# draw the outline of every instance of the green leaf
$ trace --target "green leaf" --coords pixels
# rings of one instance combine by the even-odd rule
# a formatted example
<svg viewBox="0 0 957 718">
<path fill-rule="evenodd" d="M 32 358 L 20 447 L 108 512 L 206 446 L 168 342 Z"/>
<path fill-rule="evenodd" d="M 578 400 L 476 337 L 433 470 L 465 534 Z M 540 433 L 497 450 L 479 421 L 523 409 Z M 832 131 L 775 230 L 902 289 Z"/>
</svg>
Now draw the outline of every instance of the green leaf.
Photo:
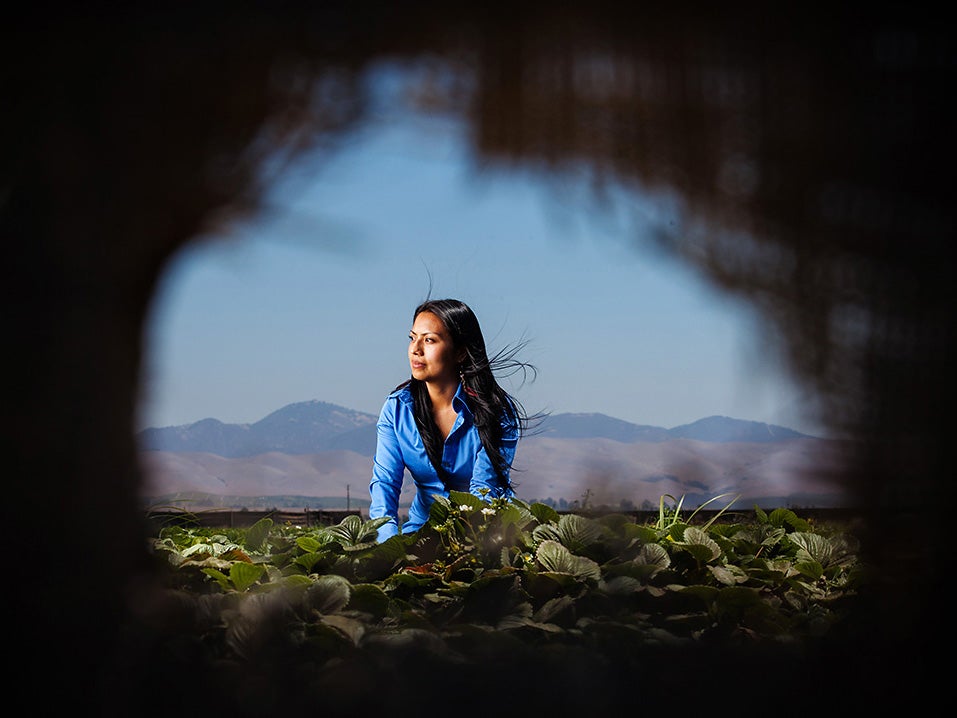
<svg viewBox="0 0 957 718">
<path fill-rule="evenodd" d="M 322 621 L 306 624 L 306 640 L 319 655 L 330 656 L 344 656 L 354 650 L 354 644 L 351 638 L 346 635 L 340 627 L 335 627 Z"/>
<path fill-rule="evenodd" d="M 533 620 L 539 623 L 554 623 L 556 618 L 560 617 L 563 614 L 573 613 L 575 601 L 572 597 L 565 595 L 548 600 L 534 613 Z"/>
<path fill-rule="evenodd" d="M 794 568 L 804 576 L 816 580 L 822 578 L 824 571 L 822 566 L 818 561 L 812 560 L 798 560 L 793 565 Z"/>
<path fill-rule="evenodd" d="M 724 614 L 739 617 L 747 610 L 756 607 L 763 608 L 765 604 L 759 593 L 755 589 L 739 586 L 722 588 L 716 595 L 716 602 L 720 612 Z"/>
<path fill-rule="evenodd" d="M 537 523 L 537 519 L 530 510 L 528 505 L 518 500 L 512 499 L 507 507 L 503 510 L 499 510 L 498 516 L 504 526 L 514 525 L 519 529 L 524 529 L 530 524 Z"/>
<path fill-rule="evenodd" d="M 345 549 L 354 549 L 365 548 L 375 543 L 377 539 L 377 530 L 387 519 L 379 519 L 367 522 L 357 515 L 348 515 L 339 524 L 327 528 L 327 532 Z"/>
<path fill-rule="evenodd" d="M 716 580 L 720 583 L 727 586 L 731 586 L 743 583 L 748 580 L 748 575 L 743 570 L 736 566 L 732 565 L 724 566 L 719 565 L 717 566 L 708 566 L 708 568 Z"/>
<path fill-rule="evenodd" d="M 361 563 L 355 568 L 359 578 L 364 581 L 371 581 L 384 579 L 402 566 L 415 558 L 407 553 L 407 542 L 410 538 L 397 533 L 385 541 L 374 546 L 369 553 L 362 557 Z"/>
<path fill-rule="evenodd" d="M 354 645 L 358 645 L 366 631 L 366 626 L 360 621 L 350 617 L 338 615 L 324 615 L 320 618 L 322 623 L 335 629 L 348 639 Z"/>
<path fill-rule="evenodd" d="M 788 540 L 798 548 L 797 558 L 800 560 L 805 559 L 811 559 L 819 563 L 823 566 L 830 565 L 833 552 L 831 544 L 827 538 L 813 533 L 795 532 L 788 535 Z"/>
<path fill-rule="evenodd" d="M 253 584 L 258 581 L 265 571 L 265 568 L 261 565 L 242 562 L 236 562 L 231 566 L 229 576 L 230 580 L 237 591 L 244 592 Z"/>
<path fill-rule="evenodd" d="M 787 558 L 770 560 L 756 559 L 751 562 L 747 570 L 748 575 L 755 579 L 771 586 L 777 586 L 784 582 L 788 577 L 794 573 L 793 562 Z"/>
<path fill-rule="evenodd" d="M 529 508 L 530 512 L 540 524 L 558 523 L 560 519 L 560 514 L 553 508 L 547 504 L 539 503 L 533 503 Z"/>
<path fill-rule="evenodd" d="M 714 540 L 709 537 L 707 533 L 696 527 L 690 526 L 685 529 L 683 536 L 683 541 L 674 543 L 676 546 L 689 552 L 700 562 L 707 563 L 721 556 L 721 550 L 718 544 Z"/>
<path fill-rule="evenodd" d="M 552 587 L 548 594 L 554 593 L 554 588 L 556 585 L 562 589 L 571 591 L 582 588 L 583 583 L 571 573 L 563 572 L 543 571 L 535 575 L 535 583 L 530 585 L 529 592 L 537 591 L 541 591 L 541 582 L 538 578 L 547 579 L 547 583 Z"/>
<path fill-rule="evenodd" d="M 655 543 L 659 537 L 659 531 L 649 526 L 636 525 L 626 527 L 625 533 L 628 538 L 635 538 L 645 544 Z"/>
<path fill-rule="evenodd" d="M 603 586 L 603 590 L 610 595 L 625 595 L 634 593 L 642 588 L 642 584 L 638 579 L 628 575 L 619 575 L 605 582 Z"/>
<path fill-rule="evenodd" d="M 498 632 L 535 626 L 532 620 L 533 609 L 531 603 L 526 601 L 516 605 L 497 622 L 495 627 Z"/>
<path fill-rule="evenodd" d="M 265 517 L 258 521 L 246 531 L 244 546 L 248 549 L 253 551 L 257 551 L 261 549 L 273 525 L 273 519 Z"/>
<path fill-rule="evenodd" d="M 203 554 L 209 556 L 215 556 L 219 554 L 212 545 L 208 543 L 197 543 L 183 550 L 181 554 L 183 558 L 191 558 L 199 554 Z"/>
<path fill-rule="evenodd" d="M 642 547 L 638 554 L 633 561 L 637 564 L 655 566 L 663 569 L 668 568 L 671 564 L 671 559 L 666 549 L 657 543 L 646 543 Z"/>
<path fill-rule="evenodd" d="M 283 577 L 280 582 L 284 587 L 292 589 L 307 588 L 312 586 L 313 582 L 310 578 L 301 574 L 291 574 L 291 575 Z"/>
<path fill-rule="evenodd" d="M 777 508 L 770 513 L 769 518 L 770 524 L 776 527 L 783 527 L 787 525 L 798 531 L 807 531 L 810 527 L 808 523 L 804 520 L 799 518 L 792 510 L 784 508 Z"/>
<path fill-rule="evenodd" d="M 243 550 L 237 546 L 226 551 L 220 554 L 220 558 L 231 561 L 242 561 L 248 563 L 254 563 L 253 559 Z"/>
<path fill-rule="evenodd" d="M 557 524 L 538 525 L 532 532 L 533 537 L 536 541 L 549 540 L 559 543 L 574 553 L 581 552 L 599 539 L 602 535 L 602 526 L 594 521 L 576 514 L 567 514 L 561 516 Z"/>
<path fill-rule="evenodd" d="M 695 585 L 689 586 L 674 586 L 670 587 L 683 596 L 692 596 L 701 600 L 706 606 L 710 606 L 717 598 L 721 592 L 728 589 L 721 589 L 711 586 Z"/>
<path fill-rule="evenodd" d="M 218 570 L 213 568 L 202 568 L 202 572 L 217 581 L 224 590 L 229 590 L 231 587 L 230 578 Z"/>
<path fill-rule="evenodd" d="M 439 494 L 432 494 L 433 501 L 430 507 L 428 523 L 432 525 L 440 525 L 446 521 L 449 517 L 451 509 L 451 505 L 448 498 Z"/>
<path fill-rule="evenodd" d="M 786 534 L 786 530 L 782 528 L 769 528 L 763 537 L 760 542 L 762 546 L 775 546 L 779 544 Z"/>
<path fill-rule="evenodd" d="M 533 517 L 526 511 L 521 510 L 518 506 L 510 505 L 497 510 L 495 518 L 502 523 L 503 528 L 513 524 L 520 527 L 530 522 Z"/>
<path fill-rule="evenodd" d="M 350 553 L 360 552 L 375 547 L 378 543 L 376 539 L 366 541 L 353 544 L 354 545 L 343 546 L 343 550 Z"/>
<path fill-rule="evenodd" d="M 540 544 L 536 553 L 536 558 L 546 571 L 574 576 L 579 579 L 599 580 L 601 576 L 600 567 L 596 562 L 588 558 L 574 555 L 563 545 L 554 541 L 546 540 Z"/>
<path fill-rule="evenodd" d="M 305 606 L 322 614 L 331 614 L 340 611 L 349 603 L 351 594 L 351 583 L 345 578 L 335 574 L 330 574 L 321 577 L 308 589 L 304 598 Z"/>
<path fill-rule="evenodd" d="M 354 610 L 369 614 L 377 618 L 385 617 L 388 613 L 391 603 L 389 597 L 378 585 L 365 583 L 352 585 L 350 599 L 347 606 L 350 610 Z"/>
<path fill-rule="evenodd" d="M 456 508 L 465 505 L 474 510 L 479 510 L 487 506 L 487 502 L 483 499 L 468 492 L 449 491 L 449 503 Z"/>
<path fill-rule="evenodd" d="M 516 573 L 491 573 L 487 572 L 470 584 L 467 591 L 464 595 L 463 620 L 476 621 L 494 626 L 506 616 L 513 612 L 517 606 L 525 602 L 527 597 L 521 587 L 521 581 Z"/>
<path fill-rule="evenodd" d="M 305 552 L 310 553 L 318 551 L 321 546 L 320 542 L 314 536 L 301 536 L 296 539 L 296 546 Z"/>
<path fill-rule="evenodd" d="M 675 522 L 668 526 L 666 533 L 674 542 L 682 542 L 683 540 L 684 531 L 688 528 L 688 525 L 681 522 Z"/>
<path fill-rule="evenodd" d="M 293 563 L 303 568 L 306 573 L 311 573 L 313 568 L 318 561 L 323 558 L 324 554 L 311 552 L 312 553 L 306 553 L 299 556 L 294 559 Z"/>
</svg>

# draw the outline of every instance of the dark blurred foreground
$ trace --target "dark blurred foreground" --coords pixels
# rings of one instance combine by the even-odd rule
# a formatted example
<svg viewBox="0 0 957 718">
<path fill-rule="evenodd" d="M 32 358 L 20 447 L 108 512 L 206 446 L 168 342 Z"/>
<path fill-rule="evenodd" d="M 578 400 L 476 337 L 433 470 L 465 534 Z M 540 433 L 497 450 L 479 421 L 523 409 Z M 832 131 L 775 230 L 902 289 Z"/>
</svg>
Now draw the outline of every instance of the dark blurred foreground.
<svg viewBox="0 0 957 718">
<path fill-rule="evenodd" d="M 538 710 L 583 705 L 646 707 L 718 701 L 730 694 L 769 702 L 792 690 L 812 697 L 807 708 L 919 706 L 945 684 L 955 620 L 945 583 L 954 570 L 950 539 L 954 492 L 949 417 L 954 408 L 953 281 L 953 114 L 947 101 L 955 78 L 954 40 L 945 23 L 918 8 L 774 12 L 756 7 L 724 14 L 677 4 L 619 6 L 601 1 L 564 6 L 486 4 L 472 13 L 423 4 L 285 2 L 259 6 L 173 4 L 119 11 L 23 12 L 4 23 L 0 208 L 8 363 L 2 434 L 11 459 L 6 502 L 21 516 L 51 515 L 41 527 L 14 519 L 6 596 L 16 689 L 45 714 L 68 708 L 108 716 L 213 709 L 244 716 L 266 707 L 320 710 L 331 702 L 375 709 L 439 710 L 460 702 L 494 712 L 490 693 Z M 362 74 L 373 62 L 411 59 L 430 69 L 417 100 L 425 110 L 467 115 L 479 157 L 562 169 L 568 161 L 590 166 L 597 178 L 619 179 L 679 198 L 681 220 L 657 241 L 762 308 L 783 337 L 796 374 L 821 400 L 826 421 L 859 440 L 863 450 L 845 480 L 866 519 L 865 557 L 875 571 L 854 626 L 804 655 L 715 647 L 673 654 L 633 655 L 624 642 L 602 670 L 587 652 L 569 664 L 506 650 L 457 669 L 414 645 L 398 660 L 345 668 L 313 685 L 299 679 L 293 655 L 274 645 L 250 676 L 190 664 L 189 656 L 150 649 L 164 628 L 146 556 L 133 432 L 144 316 L 165 262 L 180 247 L 218 222 L 256 210 L 256 200 L 278 158 L 330 144 L 361 120 L 367 101 Z"/>
</svg>

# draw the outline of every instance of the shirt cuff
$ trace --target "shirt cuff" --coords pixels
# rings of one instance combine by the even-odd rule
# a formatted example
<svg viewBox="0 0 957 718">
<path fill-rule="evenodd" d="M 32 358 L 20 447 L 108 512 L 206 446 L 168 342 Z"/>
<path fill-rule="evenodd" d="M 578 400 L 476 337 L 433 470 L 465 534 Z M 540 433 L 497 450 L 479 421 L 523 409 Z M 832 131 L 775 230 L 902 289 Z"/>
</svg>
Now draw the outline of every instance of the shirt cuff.
<svg viewBox="0 0 957 718">
<path fill-rule="evenodd" d="M 397 524 L 393 520 L 381 526 L 378 530 L 378 542 L 381 543 L 398 534 L 399 533 Z"/>
</svg>

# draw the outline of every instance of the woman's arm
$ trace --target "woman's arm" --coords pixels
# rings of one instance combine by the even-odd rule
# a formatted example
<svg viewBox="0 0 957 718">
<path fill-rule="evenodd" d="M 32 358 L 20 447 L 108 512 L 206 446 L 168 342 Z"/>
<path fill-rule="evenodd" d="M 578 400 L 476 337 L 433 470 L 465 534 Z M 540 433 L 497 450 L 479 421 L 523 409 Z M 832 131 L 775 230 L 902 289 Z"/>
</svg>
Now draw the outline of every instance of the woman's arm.
<svg viewBox="0 0 957 718">
<path fill-rule="evenodd" d="M 393 519 L 378 529 L 378 539 L 380 543 L 399 533 L 398 518 L 398 506 L 405 468 L 394 424 L 396 400 L 390 397 L 384 405 L 377 423 L 377 446 L 373 462 L 373 472 L 370 484 L 370 501 L 369 518 L 373 519 L 387 516 Z"/>
</svg>

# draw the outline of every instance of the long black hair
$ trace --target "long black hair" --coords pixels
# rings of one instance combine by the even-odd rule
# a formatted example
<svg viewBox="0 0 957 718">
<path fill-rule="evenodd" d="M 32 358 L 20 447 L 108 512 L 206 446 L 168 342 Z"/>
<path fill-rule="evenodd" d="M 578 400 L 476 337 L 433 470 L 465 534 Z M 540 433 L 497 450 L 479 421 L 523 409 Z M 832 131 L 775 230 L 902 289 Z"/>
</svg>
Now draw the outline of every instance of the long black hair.
<svg viewBox="0 0 957 718">
<path fill-rule="evenodd" d="M 534 377 L 537 372 L 534 366 L 517 360 L 516 355 L 524 344 L 502 350 L 490 359 L 487 354 L 486 345 L 477 317 L 468 305 L 456 299 L 428 299 L 415 308 L 413 322 L 420 313 L 429 312 L 438 317 L 448 331 L 454 348 L 465 351 L 465 356 L 458 368 L 467 404 L 474 417 L 474 423 L 487 454 L 503 486 L 509 485 L 508 473 L 511 467 L 501 451 L 502 438 L 506 427 L 514 426 L 521 436 L 528 428 L 530 420 L 521 403 L 502 388 L 496 378 L 496 373 L 507 375 L 521 371 L 526 376 L 530 371 Z M 415 420 L 432 465 L 445 482 L 447 474 L 441 465 L 444 441 L 433 418 L 431 400 L 425 383 L 411 377 L 396 388 L 409 386 L 412 395 Z"/>
</svg>

